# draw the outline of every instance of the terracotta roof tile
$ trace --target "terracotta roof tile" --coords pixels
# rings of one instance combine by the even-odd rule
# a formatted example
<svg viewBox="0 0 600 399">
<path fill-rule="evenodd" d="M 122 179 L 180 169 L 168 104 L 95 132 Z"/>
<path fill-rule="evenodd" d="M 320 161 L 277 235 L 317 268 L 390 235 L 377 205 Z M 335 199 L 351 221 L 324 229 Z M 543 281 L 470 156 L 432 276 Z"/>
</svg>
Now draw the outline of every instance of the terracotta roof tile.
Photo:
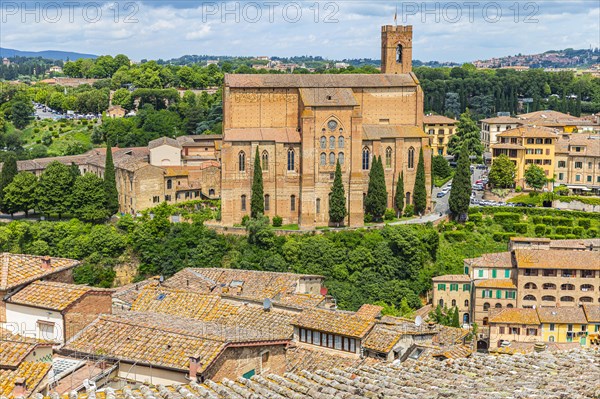
<svg viewBox="0 0 600 399">
<path fill-rule="evenodd" d="M 583 307 L 588 322 L 593 323 L 600 323 L 600 305 L 588 305 L 584 304 Z"/>
<path fill-rule="evenodd" d="M 542 249 L 515 249 L 518 268 L 536 268 L 559 269 L 575 269 L 600 270 L 600 254 L 596 251 L 585 251 L 577 250 L 571 251 L 567 250 L 553 249 L 546 250 Z"/>
<path fill-rule="evenodd" d="M 539 325 L 540 323 L 537 313 L 535 309 L 523 308 L 505 308 L 500 310 L 489 318 L 489 323 L 503 323 L 516 324 Z"/>
<path fill-rule="evenodd" d="M 507 130 L 498 134 L 497 137 L 512 137 L 535 138 L 553 138 L 557 139 L 559 136 L 555 130 L 543 127 L 531 126 L 522 126 Z"/>
<path fill-rule="evenodd" d="M 308 371 L 313 372 L 319 370 L 329 371 L 343 367 L 359 367 L 362 365 L 372 365 L 380 362 L 375 359 L 367 357 L 361 358 L 353 354 L 347 354 L 340 351 L 329 350 L 321 348 L 311 348 L 307 345 L 300 345 L 288 349 L 286 353 L 286 372 L 291 373 L 295 373 L 303 371 Z"/>
<path fill-rule="evenodd" d="M 46 269 L 43 265 L 42 256 L 27 255 L 21 254 L 2 253 L 0 260 L 0 290 L 5 291 L 40 279 L 54 273 L 72 268 L 80 263 L 76 260 L 60 258 L 50 258 L 50 266 Z"/>
<path fill-rule="evenodd" d="M 85 295 L 90 292 L 101 292 L 112 293 L 112 291 L 96 289 L 88 286 L 62 283 L 45 281 L 37 281 L 29 285 L 10 297 L 9 302 L 12 303 L 31 306 L 59 311 L 63 311 Z"/>
<path fill-rule="evenodd" d="M 486 279 L 480 280 L 475 281 L 475 286 L 478 288 L 496 288 L 513 289 L 517 288 L 512 280 L 508 279 Z"/>
<path fill-rule="evenodd" d="M 459 274 L 461 275 L 445 275 L 433 277 L 432 280 L 434 282 L 462 282 L 467 283 L 471 281 L 470 277 L 468 275 L 464 274 Z"/>
<path fill-rule="evenodd" d="M 537 312 L 541 323 L 553 323 L 576 324 L 587 324 L 587 320 L 583 309 L 578 307 L 558 307 L 554 308 L 538 307 Z"/>
<path fill-rule="evenodd" d="M 522 122 L 517 118 L 516 118 L 508 116 L 499 116 L 501 117 L 496 117 L 488 118 L 480 120 L 480 122 L 482 122 L 490 124 L 519 124 Z"/>
<path fill-rule="evenodd" d="M 501 252 L 499 253 L 488 253 L 476 258 L 465 259 L 464 263 L 472 267 L 493 267 L 512 268 L 512 256 L 511 252 Z"/>
<path fill-rule="evenodd" d="M 375 319 L 372 317 L 363 317 L 355 313 L 350 312 L 322 309 L 307 309 L 301 313 L 293 323 L 299 327 L 351 337 L 360 338 L 364 337 L 375 324 Z"/>
<path fill-rule="evenodd" d="M 442 115 L 424 115 L 423 118 L 423 123 L 424 125 L 445 124 L 456 124 L 457 122 L 456 120 L 446 117 Z"/>
<path fill-rule="evenodd" d="M 30 353 L 36 348 L 37 344 L 32 343 L 8 341 L 6 340 L 0 340 L 0 369 L 5 368 L 17 368 L 26 357 Z"/>
<path fill-rule="evenodd" d="M 413 87 L 417 85 L 416 78 L 411 74 L 349 74 L 337 75 L 329 74 L 301 75 L 279 74 L 226 74 L 224 80 L 225 86 L 235 88 L 275 88 L 279 87 L 284 88 L 350 88 L 391 87 Z"/>
<path fill-rule="evenodd" d="M 40 384 L 46 377 L 51 368 L 51 363 L 33 362 L 22 362 L 16 370 L 12 370 L 0 369 L 0 396 L 9 398 L 10 399 L 15 397 L 12 394 L 17 379 L 24 378 L 28 392 L 38 391 L 37 389 Z"/>
</svg>

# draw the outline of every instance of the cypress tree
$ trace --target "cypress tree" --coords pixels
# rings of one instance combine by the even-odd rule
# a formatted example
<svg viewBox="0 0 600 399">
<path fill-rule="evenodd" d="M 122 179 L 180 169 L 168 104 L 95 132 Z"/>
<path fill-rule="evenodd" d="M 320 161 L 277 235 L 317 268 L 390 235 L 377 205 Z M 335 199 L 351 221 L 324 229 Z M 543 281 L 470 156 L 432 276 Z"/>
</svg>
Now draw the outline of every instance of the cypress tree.
<svg viewBox="0 0 600 399">
<path fill-rule="evenodd" d="M 73 183 L 77 177 L 81 176 L 81 173 L 78 165 L 76 165 L 73 161 L 70 166 L 70 171 L 73 178 Z"/>
<path fill-rule="evenodd" d="M 343 222 L 347 214 L 345 192 L 342 181 L 341 167 L 340 167 L 339 160 L 336 164 L 336 168 L 334 180 L 330 196 L 329 215 L 331 222 L 336 223 L 339 227 L 339 223 Z"/>
<path fill-rule="evenodd" d="M 452 327 L 460 328 L 459 313 L 458 308 L 456 307 L 453 308 L 452 317 Z"/>
<path fill-rule="evenodd" d="M 401 216 L 404 206 L 405 195 L 404 188 L 403 176 L 403 172 L 402 171 L 397 183 L 395 197 L 395 201 L 394 201 L 398 216 L 399 217 Z"/>
<path fill-rule="evenodd" d="M 469 154 L 467 146 L 463 145 L 461 149 L 457 164 L 456 172 L 453 180 L 452 187 L 449 198 L 449 208 L 453 218 L 461 222 L 466 220 L 466 215 L 468 211 L 470 200 L 471 187 Z"/>
<path fill-rule="evenodd" d="M 3 202 L 4 194 L 4 188 L 8 186 L 11 183 L 18 172 L 17 165 L 17 160 L 15 154 L 10 153 L 5 157 L 0 176 L 0 203 L 2 206 L 2 211 L 6 212 Z"/>
<path fill-rule="evenodd" d="M 107 140 L 106 156 L 105 160 L 104 183 L 105 201 L 106 208 L 108 212 L 111 216 L 118 212 L 119 209 L 118 194 L 115 175 L 115 171 L 112 153 L 112 148 L 110 144 L 110 140 Z"/>
<path fill-rule="evenodd" d="M 365 206 L 366 212 L 372 216 L 374 220 L 381 220 L 387 206 L 387 192 L 385 184 L 385 177 L 381 157 L 374 157 L 372 167 L 369 176 L 369 182 L 367 194 L 365 201 Z"/>
<path fill-rule="evenodd" d="M 251 191 L 251 200 L 250 204 L 251 210 L 251 218 L 256 218 L 260 215 L 264 214 L 264 193 L 262 173 L 262 169 L 260 161 L 259 150 L 257 146 L 256 150 L 254 164 L 253 181 Z"/>
<path fill-rule="evenodd" d="M 413 190 L 415 213 L 419 214 L 423 214 L 425 212 L 427 205 L 427 195 L 425 177 L 424 157 L 423 150 L 421 147 L 420 151 L 414 188 Z"/>
</svg>

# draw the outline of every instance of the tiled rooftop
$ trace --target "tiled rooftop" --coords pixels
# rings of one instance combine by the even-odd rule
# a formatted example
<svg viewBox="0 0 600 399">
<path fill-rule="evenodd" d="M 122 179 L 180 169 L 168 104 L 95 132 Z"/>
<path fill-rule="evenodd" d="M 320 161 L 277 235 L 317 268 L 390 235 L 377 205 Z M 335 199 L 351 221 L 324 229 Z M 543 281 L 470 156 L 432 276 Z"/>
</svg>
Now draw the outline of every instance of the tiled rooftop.
<svg viewBox="0 0 600 399">
<path fill-rule="evenodd" d="M 459 274 L 461 275 L 444 275 L 431 278 L 433 282 L 463 282 L 465 283 L 470 282 L 470 278 L 468 275 L 464 274 Z"/>
<path fill-rule="evenodd" d="M 19 367 L 15 370 L 0 369 L 0 397 L 6 397 L 10 399 L 15 398 L 12 394 L 17 379 L 24 378 L 28 392 L 35 391 L 40 383 L 42 382 L 48 373 L 51 367 L 51 363 L 33 362 L 22 362 Z"/>
<path fill-rule="evenodd" d="M 590 305 L 584 304 L 583 307 L 588 322 L 593 323 L 600 323 L 600 305 Z"/>
<path fill-rule="evenodd" d="M 518 268 L 537 268 L 560 269 L 577 269 L 600 270 L 600 254 L 596 251 L 571 251 L 556 249 L 542 250 L 544 249 L 517 249 L 515 252 Z"/>
<path fill-rule="evenodd" d="M 311 348 L 307 345 L 298 344 L 300 345 L 288 349 L 286 353 L 286 371 L 290 373 L 295 373 L 304 370 L 313 372 L 319 370 L 325 370 L 330 371 L 336 368 L 347 367 L 358 367 L 365 364 L 371 365 L 379 362 L 378 360 L 368 357 L 362 358 L 355 355 L 337 351 L 320 348 Z"/>
<path fill-rule="evenodd" d="M 300 314 L 293 324 L 303 328 L 351 337 L 360 338 L 364 337 L 375 324 L 375 317 L 361 316 L 355 313 L 335 310 L 321 309 L 307 309 Z"/>
<path fill-rule="evenodd" d="M 517 288 L 514 284 L 512 280 L 508 279 L 485 279 L 481 280 L 475 281 L 475 286 L 478 288 L 488 288 L 509 289 L 515 289 Z"/>
<path fill-rule="evenodd" d="M 583 309 L 578 307 L 557 307 L 555 308 L 539 307 L 536 310 L 541 323 L 587 324 L 587 320 Z"/>
<path fill-rule="evenodd" d="M 489 318 L 489 323 L 503 323 L 516 324 L 539 325 L 540 323 L 536 310 L 537 309 L 521 308 L 505 308 L 500 310 Z"/>
<path fill-rule="evenodd" d="M 512 268 L 512 261 L 511 252 L 501 252 L 499 253 L 488 253 L 481 256 L 481 257 L 465 259 L 464 263 L 472 267 L 491 267 Z"/>
<path fill-rule="evenodd" d="M 0 340 L 0 369 L 5 368 L 17 368 L 21 363 L 37 346 L 35 343 L 17 342 L 4 340 Z"/>
<path fill-rule="evenodd" d="M 31 282 L 57 272 L 75 267 L 79 262 L 71 259 L 57 258 L 50 258 L 50 266 L 47 270 L 43 267 L 42 256 L 20 254 L 2 253 L 0 260 L 0 291 L 5 291 Z"/>
<path fill-rule="evenodd" d="M 455 120 L 442 115 L 424 115 L 423 118 L 423 122 L 425 125 L 442 124 L 455 124 L 458 122 Z"/>
<path fill-rule="evenodd" d="M 17 304 L 30 306 L 59 311 L 63 311 L 84 296 L 87 292 L 100 291 L 87 286 L 45 281 L 37 281 L 29 285 L 10 297 L 9 302 Z"/>
</svg>

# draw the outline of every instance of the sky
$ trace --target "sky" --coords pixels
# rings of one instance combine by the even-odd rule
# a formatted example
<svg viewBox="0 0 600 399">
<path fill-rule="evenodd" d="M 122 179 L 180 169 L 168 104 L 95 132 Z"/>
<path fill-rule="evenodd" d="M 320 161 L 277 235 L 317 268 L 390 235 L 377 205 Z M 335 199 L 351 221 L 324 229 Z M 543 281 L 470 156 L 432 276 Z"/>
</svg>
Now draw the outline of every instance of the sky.
<svg viewBox="0 0 600 399">
<path fill-rule="evenodd" d="M 186 0 L 172 1 L 77 1 L 20 1 L 0 0 L 0 46 L 27 51 L 58 50 L 97 54 L 125 54 L 134 60 L 175 58 L 185 55 L 284 56 L 305 55 L 322 56 L 329 59 L 362 58 L 380 59 L 380 26 L 390 24 L 413 25 L 413 59 L 426 60 L 462 62 L 516 54 L 532 54 L 554 49 L 600 47 L 600 0 L 538 1 L 501 0 L 495 1 L 434 1 L 400 2 L 370 0 L 323 1 L 253 0 L 227 1 Z"/>
</svg>

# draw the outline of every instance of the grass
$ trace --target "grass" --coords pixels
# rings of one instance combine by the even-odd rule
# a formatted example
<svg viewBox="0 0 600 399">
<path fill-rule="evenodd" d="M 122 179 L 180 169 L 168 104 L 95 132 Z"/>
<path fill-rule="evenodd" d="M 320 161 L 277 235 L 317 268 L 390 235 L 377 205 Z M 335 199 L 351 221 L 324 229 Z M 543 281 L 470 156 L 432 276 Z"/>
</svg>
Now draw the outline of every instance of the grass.
<svg viewBox="0 0 600 399">
<path fill-rule="evenodd" d="M 280 227 L 275 229 L 282 230 L 299 230 L 299 228 L 298 224 L 288 224 L 287 225 L 283 225 Z"/>
<path fill-rule="evenodd" d="M 529 204 L 537 206 L 542 206 L 544 195 L 538 193 L 537 195 L 523 194 L 518 195 L 514 197 L 507 201 L 513 203 L 522 203 Z M 600 198 L 596 197 L 572 196 L 562 196 L 554 195 L 553 199 L 565 202 L 569 202 L 578 201 L 590 205 L 600 205 Z"/>
<path fill-rule="evenodd" d="M 39 144 L 43 144 L 42 140 L 45 136 L 52 135 L 52 143 L 45 146 L 49 149 L 47 156 L 52 156 L 73 155 L 77 153 L 82 153 L 94 147 L 91 138 L 92 129 L 88 128 L 94 124 L 90 121 L 85 125 L 83 121 L 71 120 L 59 120 L 57 121 L 47 119 L 39 121 L 33 121 L 28 127 L 21 131 L 21 138 L 24 143 L 24 148 L 29 149 L 34 146 Z"/>
</svg>

